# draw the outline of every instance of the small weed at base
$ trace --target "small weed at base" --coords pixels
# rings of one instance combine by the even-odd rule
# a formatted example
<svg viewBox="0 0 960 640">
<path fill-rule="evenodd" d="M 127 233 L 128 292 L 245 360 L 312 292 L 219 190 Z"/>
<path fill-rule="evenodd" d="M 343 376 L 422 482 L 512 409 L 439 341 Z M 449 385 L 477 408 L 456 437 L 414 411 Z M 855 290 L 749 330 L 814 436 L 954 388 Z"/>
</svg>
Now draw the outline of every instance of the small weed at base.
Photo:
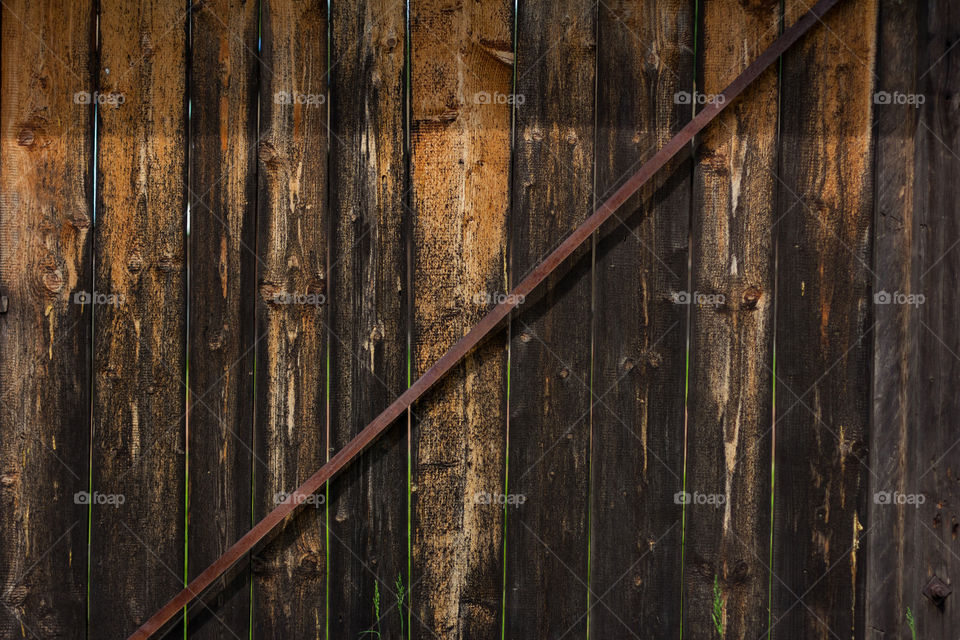
<svg viewBox="0 0 960 640">
<path fill-rule="evenodd" d="M 373 608 L 374 618 L 375 622 L 370 630 L 364 631 L 359 634 L 361 636 L 371 635 L 382 639 L 381 616 L 380 601 L 379 582 L 375 580 L 374 589 Z M 403 608 L 406 594 L 401 575 L 398 573 L 395 584 L 397 590 L 395 595 L 398 612 L 400 616 L 400 637 L 404 639 L 404 615 Z"/>
<path fill-rule="evenodd" d="M 723 603 L 722 592 L 719 585 L 718 575 L 715 574 L 713 597 L 713 606 L 712 617 L 714 625 L 718 635 L 722 638 L 724 636 L 723 623 Z"/>
<path fill-rule="evenodd" d="M 397 600 L 397 607 L 400 614 L 400 628 L 401 632 L 400 637 L 404 639 L 404 616 L 403 607 L 405 595 L 405 592 L 401 576 L 399 573 L 395 583 L 397 590 L 396 596 Z"/>
<path fill-rule="evenodd" d="M 376 626 L 376 629 L 371 629 L 363 632 L 359 635 L 374 635 L 378 638 L 381 638 L 380 623 L 380 602 L 379 583 L 375 580 L 375 590 L 373 602 L 373 608 L 375 619 L 374 625 Z"/>
</svg>

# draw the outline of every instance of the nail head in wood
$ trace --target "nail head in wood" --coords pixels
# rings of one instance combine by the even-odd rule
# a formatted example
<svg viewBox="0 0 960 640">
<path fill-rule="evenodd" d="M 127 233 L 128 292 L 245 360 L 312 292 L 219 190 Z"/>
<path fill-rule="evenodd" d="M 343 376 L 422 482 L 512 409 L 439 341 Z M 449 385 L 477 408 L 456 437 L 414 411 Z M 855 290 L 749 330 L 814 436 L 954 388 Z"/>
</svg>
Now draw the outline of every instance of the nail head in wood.
<svg viewBox="0 0 960 640">
<path fill-rule="evenodd" d="M 952 592 L 951 586 L 943 581 L 938 576 L 934 575 L 923 589 L 922 594 L 927 597 L 939 608 L 943 608 L 946 599 Z"/>
</svg>

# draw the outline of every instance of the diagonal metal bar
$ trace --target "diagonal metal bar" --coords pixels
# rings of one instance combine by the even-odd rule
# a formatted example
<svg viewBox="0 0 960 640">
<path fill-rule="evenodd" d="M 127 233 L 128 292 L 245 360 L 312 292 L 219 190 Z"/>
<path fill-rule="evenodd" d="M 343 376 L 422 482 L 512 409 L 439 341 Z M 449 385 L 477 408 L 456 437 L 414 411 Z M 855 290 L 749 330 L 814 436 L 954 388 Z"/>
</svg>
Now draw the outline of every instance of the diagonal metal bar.
<svg viewBox="0 0 960 640">
<path fill-rule="evenodd" d="M 432 387 L 486 337 L 535 289 L 598 230 L 605 221 L 676 155 L 763 72 L 829 11 L 840 0 L 820 0 L 812 9 L 786 30 L 722 92 L 721 97 L 711 102 L 673 137 L 516 286 L 506 299 L 495 307 L 402 394 L 335 455 L 281 503 L 130 636 L 129 640 L 146 640 L 161 631 L 189 604 L 276 530 L 297 507 L 350 464 L 420 397 Z"/>
</svg>

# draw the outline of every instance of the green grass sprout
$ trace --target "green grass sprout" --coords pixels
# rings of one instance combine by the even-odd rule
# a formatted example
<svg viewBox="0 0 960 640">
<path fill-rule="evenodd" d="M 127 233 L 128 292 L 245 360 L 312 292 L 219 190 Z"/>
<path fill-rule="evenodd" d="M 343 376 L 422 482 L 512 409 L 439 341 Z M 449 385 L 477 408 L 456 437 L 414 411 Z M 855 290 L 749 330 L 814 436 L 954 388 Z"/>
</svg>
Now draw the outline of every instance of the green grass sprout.
<svg viewBox="0 0 960 640">
<path fill-rule="evenodd" d="M 723 624 L 723 605 L 724 603 L 719 583 L 718 575 L 715 575 L 713 594 L 713 604 L 712 619 L 716 630 L 721 639 L 724 635 Z"/>
</svg>

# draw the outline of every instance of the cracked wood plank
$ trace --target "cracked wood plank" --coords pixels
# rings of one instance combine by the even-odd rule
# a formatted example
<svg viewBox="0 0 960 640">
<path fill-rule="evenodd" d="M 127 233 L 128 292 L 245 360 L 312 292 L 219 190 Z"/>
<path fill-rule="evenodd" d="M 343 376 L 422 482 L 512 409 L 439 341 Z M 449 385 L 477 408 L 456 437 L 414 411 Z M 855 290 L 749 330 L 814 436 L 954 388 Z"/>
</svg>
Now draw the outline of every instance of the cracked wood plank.
<svg viewBox="0 0 960 640">
<path fill-rule="evenodd" d="M 768 625 L 772 433 L 774 297 L 778 95 L 779 82 L 776 68 L 769 69 L 706 130 L 700 141 L 694 177 L 692 290 L 686 491 L 692 495 L 723 495 L 722 504 L 691 502 L 685 507 L 684 586 L 684 631 L 696 637 L 711 637 L 718 621 L 726 638 L 752 639 Z M 719 92 L 778 36 L 781 16 L 778 0 L 746 4 L 731 0 L 704 4 L 697 90 L 707 97 Z M 714 619 L 715 583 L 722 604 L 719 620 Z"/>
</svg>

